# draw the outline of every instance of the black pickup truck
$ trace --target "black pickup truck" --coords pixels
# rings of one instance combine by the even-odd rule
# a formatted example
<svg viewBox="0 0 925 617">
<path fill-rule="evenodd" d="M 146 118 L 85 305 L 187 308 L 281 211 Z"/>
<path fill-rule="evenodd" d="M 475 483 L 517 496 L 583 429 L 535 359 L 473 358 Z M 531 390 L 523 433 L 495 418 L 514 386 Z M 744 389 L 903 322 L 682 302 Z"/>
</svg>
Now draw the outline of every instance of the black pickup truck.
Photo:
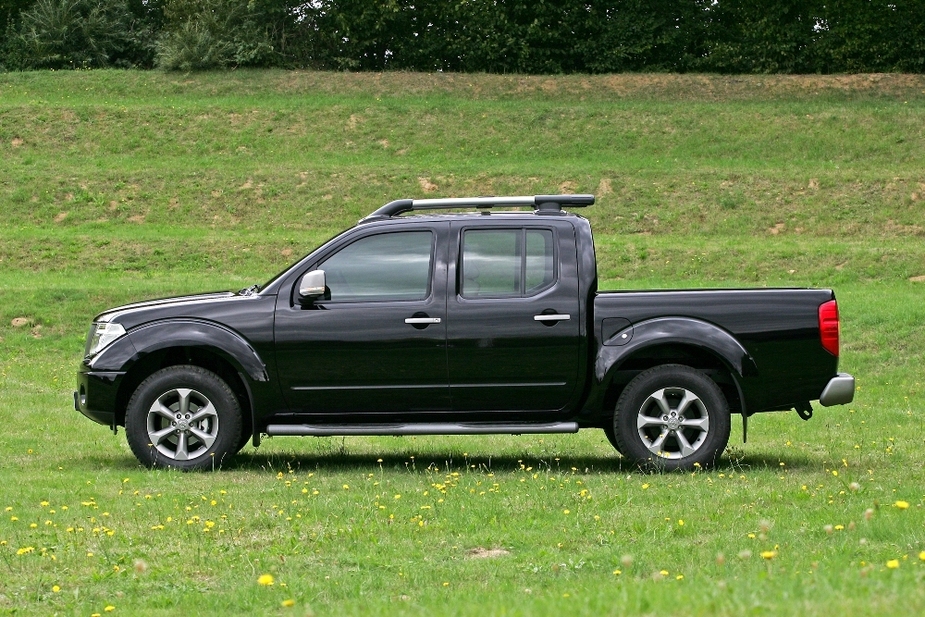
<svg viewBox="0 0 925 617">
<path fill-rule="evenodd" d="M 834 293 L 826 289 L 782 289 L 598 292 L 595 253 L 589 221 L 564 209 L 593 205 L 593 195 L 547 195 L 543 196 L 400 200 L 385 205 L 264 284 L 243 290 L 141 302 L 104 311 L 93 320 L 78 377 L 75 408 L 94 421 L 112 427 L 124 426 L 131 449 L 144 465 L 192 469 L 214 469 L 252 440 L 256 447 L 262 436 L 283 436 L 568 433 L 584 428 L 603 429 L 612 445 L 633 464 L 656 469 L 686 469 L 713 464 L 723 452 L 730 434 L 730 415 L 795 409 L 805 420 L 812 414 L 811 400 L 828 407 L 853 401 L 854 377 L 838 372 L 839 320 Z M 451 213 L 407 214 L 447 208 Z"/>
</svg>

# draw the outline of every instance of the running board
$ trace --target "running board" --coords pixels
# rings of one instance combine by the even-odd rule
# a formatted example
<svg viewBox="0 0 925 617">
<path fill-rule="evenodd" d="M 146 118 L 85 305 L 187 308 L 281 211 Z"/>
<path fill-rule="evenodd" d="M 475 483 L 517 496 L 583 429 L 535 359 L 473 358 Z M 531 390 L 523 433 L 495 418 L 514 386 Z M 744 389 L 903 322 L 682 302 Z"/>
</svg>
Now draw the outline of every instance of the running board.
<svg viewBox="0 0 925 617">
<path fill-rule="evenodd" d="M 529 434 L 576 433 L 579 427 L 577 422 L 553 422 L 551 423 L 393 423 L 371 424 L 277 424 L 269 425 L 264 432 L 269 436 L 369 436 L 430 435 Z"/>
</svg>

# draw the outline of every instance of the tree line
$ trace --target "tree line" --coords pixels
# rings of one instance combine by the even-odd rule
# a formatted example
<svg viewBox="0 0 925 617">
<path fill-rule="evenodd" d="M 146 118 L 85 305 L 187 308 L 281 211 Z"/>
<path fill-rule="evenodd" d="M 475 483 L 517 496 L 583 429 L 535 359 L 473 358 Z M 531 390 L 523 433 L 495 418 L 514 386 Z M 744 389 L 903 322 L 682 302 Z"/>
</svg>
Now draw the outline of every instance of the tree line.
<svg viewBox="0 0 925 617">
<path fill-rule="evenodd" d="M 734 73 L 784 73 L 925 72 L 925 0 L 309 0 L 0 0 L 0 70 L 67 69 L 117 67 L 187 71 L 239 67 L 276 67 L 366 71 L 399 70 L 544 74 L 644 71 Z"/>
</svg>

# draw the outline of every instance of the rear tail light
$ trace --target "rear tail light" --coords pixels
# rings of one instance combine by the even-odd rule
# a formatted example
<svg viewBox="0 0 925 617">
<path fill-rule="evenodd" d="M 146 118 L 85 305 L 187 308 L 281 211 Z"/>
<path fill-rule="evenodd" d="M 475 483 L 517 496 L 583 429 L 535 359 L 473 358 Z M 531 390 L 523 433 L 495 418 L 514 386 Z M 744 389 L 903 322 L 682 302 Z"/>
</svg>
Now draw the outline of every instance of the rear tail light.
<svg viewBox="0 0 925 617">
<path fill-rule="evenodd" d="M 819 327 L 821 344 L 828 352 L 837 357 L 839 354 L 839 333 L 840 327 L 837 303 L 834 299 L 819 306 Z"/>
</svg>

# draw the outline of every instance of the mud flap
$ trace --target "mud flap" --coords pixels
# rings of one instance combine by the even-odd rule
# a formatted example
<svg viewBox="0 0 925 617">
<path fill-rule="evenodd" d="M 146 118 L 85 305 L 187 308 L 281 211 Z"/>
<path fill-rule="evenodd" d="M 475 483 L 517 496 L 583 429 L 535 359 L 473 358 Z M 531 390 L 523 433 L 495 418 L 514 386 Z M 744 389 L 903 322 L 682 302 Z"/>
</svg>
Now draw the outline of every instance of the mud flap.
<svg viewBox="0 0 925 617">
<path fill-rule="evenodd" d="M 810 419 L 813 415 L 812 405 L 807 401 L 807 402 L 802 403 L 795 406 L 796 411 L 800 418 L 801 418 L 805 421 Z"/>
</svg>

